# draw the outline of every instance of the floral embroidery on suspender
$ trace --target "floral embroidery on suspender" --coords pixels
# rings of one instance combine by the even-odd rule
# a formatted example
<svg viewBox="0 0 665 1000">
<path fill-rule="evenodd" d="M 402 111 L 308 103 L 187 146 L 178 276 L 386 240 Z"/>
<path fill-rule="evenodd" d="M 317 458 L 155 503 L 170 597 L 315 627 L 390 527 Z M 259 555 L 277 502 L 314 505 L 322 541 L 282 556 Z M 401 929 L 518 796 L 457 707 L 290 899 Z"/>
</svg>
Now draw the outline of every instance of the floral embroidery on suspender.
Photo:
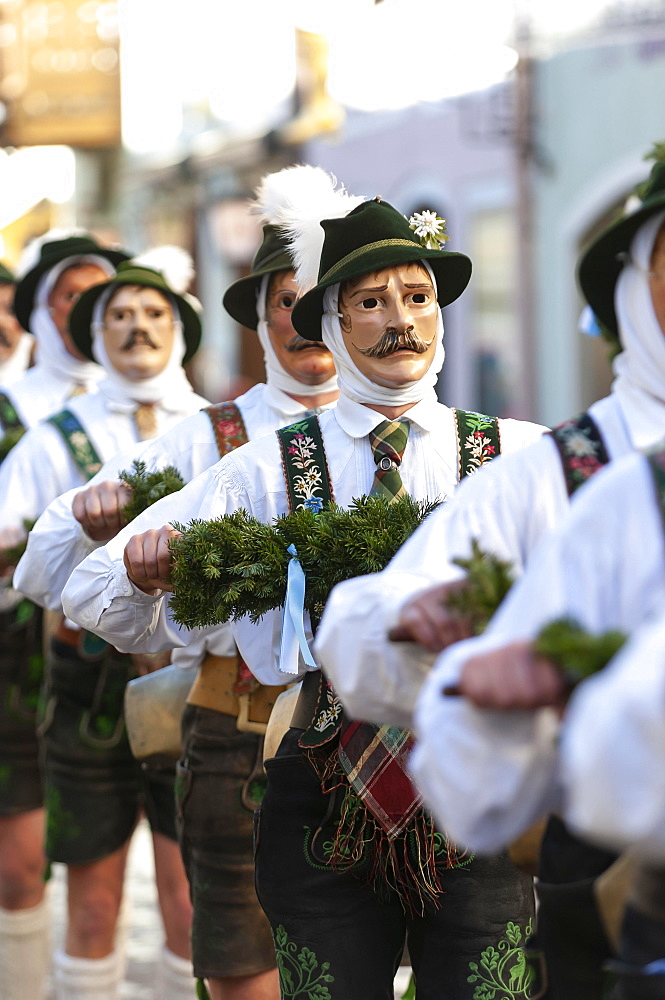
<svg viewBox="0 0 665 1000">
<path fill-rule="evenodd" d="M 283 470 L 287 486 L 290 512 L 307 507 L 317 513 L 321 510 L 324 504 L 333 500 L 333 494 L 319 422 L 316 416 L 310 416 L 278 430 L 277 433 L 281 449 Z"/>
<path fill-rule="evenodd" d="M 576 490 L 601 468 L 610 461 L 599 429 L 589 414 L 585 412 L 557 426 L 550 432 L 558 449 L 562 463 L 568 495 L 572 496 Z"/>
<path fill-rule="evenodd" d="M 243 419 L 238 406 L 231 401 L 210 405 L 204 409 L 211 421 L 220 457 L 224 456 L 239 447 L 248 442 L 248 437 Z"/>
<path fill-rule="evenodd" d="M 76 416 L 70 410 L 64 410 L 48 418 L 48 422 L 52 424 L 61 434 L 79 471 L 89 480 L 101 469 L 102 462 L 86 432 Z"/>
<path fill-rule="evenodd" d="M 282 464 L 287 489 L 290 512 L 307 507 L 318 514 L 325 504 L 333 500 L 333 492 L 318 418 L 314 414 L 277 431 L 282 457 Z M 342 706 L 332 687 L 321 672 L 319 679 L 319 692 L 313 722 L 300 738 L 300 746 L 317 747 L 329 742 L 338 732 L 341 724 Z"/>
<path fill-rule="evenodd" d="M 15 408 L 5 393 L 0 392 L 0 462 L 5 458 L 11 449 L 15 446 L 26 431 L 26 428 L 22 422 Z"/>
<path fill-rule="evenodd" d="M 499 425 L 498 418 L 459 409 L 453 409 L 458 443 L 458 481 L 475 472 L 483 465 L 497 456 L 501 450 Z"/>
</svg>

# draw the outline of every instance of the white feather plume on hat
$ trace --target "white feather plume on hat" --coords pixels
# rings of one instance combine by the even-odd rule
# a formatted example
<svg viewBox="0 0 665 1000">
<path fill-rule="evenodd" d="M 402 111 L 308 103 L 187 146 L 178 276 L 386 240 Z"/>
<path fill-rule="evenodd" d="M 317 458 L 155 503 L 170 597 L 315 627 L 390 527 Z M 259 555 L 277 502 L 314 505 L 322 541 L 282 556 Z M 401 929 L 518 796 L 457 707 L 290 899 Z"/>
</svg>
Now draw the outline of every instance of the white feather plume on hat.
<svg viewBox="0 0 665 1000">
<path fill-rule="evenodd" d="M 257 189 L 252 211 L 260 215 L 265 223 L 275 225 L 285 230 L 294 262 L 297 283 L 303 293 L 317 283 L 320 260 L 325 234 L 321 224 L 322 219 L 342 218 L 367 199 L 350 195 L 343 186 L 339 186 L 335 177 L 321 168 L 308 165 L 296 165 L 265 176 Z"/>
<path fill-rule="evenodd" d="M 131 263 L 141 267 L 145 267 L 160 272 L 173 292 L 182 295 L 186 293 L 194 277 L 194 269 L 192 257 L 185 249 L 175 245 L 164 245 L 150 248 L 132 259 Z"/>
<path fill-rule="evenodd" d="M 48 243 L 82 236 L 89 236 L 85 229 L 79 228 L 54 228 L 28 241 L 22 251 L 15 270 L 19 281 L 39 264 L 42 246 Z"/>
</svg>

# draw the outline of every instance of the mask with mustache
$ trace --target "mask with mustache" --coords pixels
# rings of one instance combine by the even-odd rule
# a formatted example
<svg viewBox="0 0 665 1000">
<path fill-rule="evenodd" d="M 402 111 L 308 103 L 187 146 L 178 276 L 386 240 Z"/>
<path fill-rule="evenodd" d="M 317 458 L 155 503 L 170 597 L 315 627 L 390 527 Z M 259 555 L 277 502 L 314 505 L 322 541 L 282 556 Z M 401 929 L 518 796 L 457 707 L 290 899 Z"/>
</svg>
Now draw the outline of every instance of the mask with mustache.
<svg viewBox="0 0 665 1000">
<path fill-rule="evenodd" d="M 316 349 L 325 352 L 329 352 L 327 346 L 320 341 L 311 341 L 304 338 L 297 334 L 295 334 L 291 340 L 285 345 L 285 349 L 291 353 L 302 351 L 308 349 Z"/>
<path fill-rule="evenodd" d="M 366 357 L 379 359 L 389 356 L 397 351 L 405 349 L 421 354 L 426 352 L 431 343 L 423 340 L 416 334 L 413 326 L 409 326 L 404 331 L 399 331 L 391 326 L 386 329 L 376 344 L 369 348 L 363 349 L 354 344 L 355 349 Z"/>
<path fill-rule="evenodd" d="M 133 329 L 130 333 L 126 341 L 120 350 L 125 351 L 129 351 L 135 346 L 142 344 L 154 350 L 158 350 L 158 345 L 154 343 L 154 342 L 147 331 L 140 329 Z"/>
</svg>

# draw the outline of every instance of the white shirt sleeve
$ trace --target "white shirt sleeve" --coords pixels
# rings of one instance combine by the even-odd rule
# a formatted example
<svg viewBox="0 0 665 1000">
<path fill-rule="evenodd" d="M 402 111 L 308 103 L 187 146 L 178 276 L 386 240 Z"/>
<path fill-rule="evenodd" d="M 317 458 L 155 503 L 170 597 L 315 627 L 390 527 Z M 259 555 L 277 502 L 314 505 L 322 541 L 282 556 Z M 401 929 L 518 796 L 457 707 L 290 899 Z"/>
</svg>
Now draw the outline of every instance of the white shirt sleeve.
<svg viewBox="0 0 665 1000">
<path fill-rule="evenodd" d="M 161 592 L 154 596 L 143 593 L 128 579 L 123 562 L 124 549 L 129 539 L 135 535 L 176 522 L 186 523 L 196 516 L 204 519 L 226 513 L 224 488 L 218 484 L 215 466 L 195 479 L 182 490 L 159 501 L 141 514 L 106 545 L 92 552 L 73 572 L 62 594 L 63 607 L 66 615 L 82 627 L 94 632 L 123 652 L 153 652 L 186 645 L 202 633 L 200 629 L 189 630 L 182 628 L 171 619 L 168 612 L 168 595 Z M 242 502 L 230 501 L 230 510 L 236 509 Z"/>
<path fill-rule="evenodd" d="M 561 769 L 565 800 L 565 816 L 571 827 L 584 837 L 614 849 L 631 847 L 662 865 L 665 855 L 665 712 L 665 619 L 662 615 L 654 622 L 650 622 L 634 635 L 605 669 L 581 685 L 571 699 L 562 732 Z"/>
<path fill-rule="evenodd" d="M 529 568 L 511 591 L 482 637 L 458 644 L 443 654 L 421 693 L 416 710 L 416 732 L 420 742 L 412 760 L 414 777 L 439 821 L 467 846 L 490 851 L 504 845 L 536 818 L 535 813 L 558 798 L 558 754 L 554 746 L 558 725 L 550 711 L 499 713 L 477 709 L 456 698 L 441 695 L 442 686 L 457 679 L 465 662 L 475 653 L 517 640 L 534 638 L 544 625 L 561 616 L 573 619 L 594 633 L 616 628 L 630 632 L 665 602 L 665 552 L 659 511 L 653 501 L 653 484 L 643 456 L 632 456 L 597 474 L 575 497 L 569 514 L 557 532 L 545 539 L 533 555 Z"/>
</svg>

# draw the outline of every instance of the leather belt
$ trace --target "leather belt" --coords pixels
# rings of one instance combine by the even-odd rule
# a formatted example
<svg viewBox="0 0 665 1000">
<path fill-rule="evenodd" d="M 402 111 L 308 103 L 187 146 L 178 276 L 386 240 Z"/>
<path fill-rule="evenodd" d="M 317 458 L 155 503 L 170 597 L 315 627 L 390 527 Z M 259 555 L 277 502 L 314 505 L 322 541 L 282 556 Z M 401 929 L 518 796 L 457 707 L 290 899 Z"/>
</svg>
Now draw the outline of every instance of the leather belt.
<svg viewBox="0 0 665 1000">
<path fill-rule="evenodd" d="M 237 693 L 239 658 L 236 656 L 224 657 L 208 654 L 202 663 L 187 698 L 186 703 L 231 715 L 237 719 L 237 727 L 239 731 L 265 734 L 266 726 L 276 699 L 286 689 L 287 685 L 271 686 L 256 683 L 256 687 L 245 693 Z"/>
</svg>

